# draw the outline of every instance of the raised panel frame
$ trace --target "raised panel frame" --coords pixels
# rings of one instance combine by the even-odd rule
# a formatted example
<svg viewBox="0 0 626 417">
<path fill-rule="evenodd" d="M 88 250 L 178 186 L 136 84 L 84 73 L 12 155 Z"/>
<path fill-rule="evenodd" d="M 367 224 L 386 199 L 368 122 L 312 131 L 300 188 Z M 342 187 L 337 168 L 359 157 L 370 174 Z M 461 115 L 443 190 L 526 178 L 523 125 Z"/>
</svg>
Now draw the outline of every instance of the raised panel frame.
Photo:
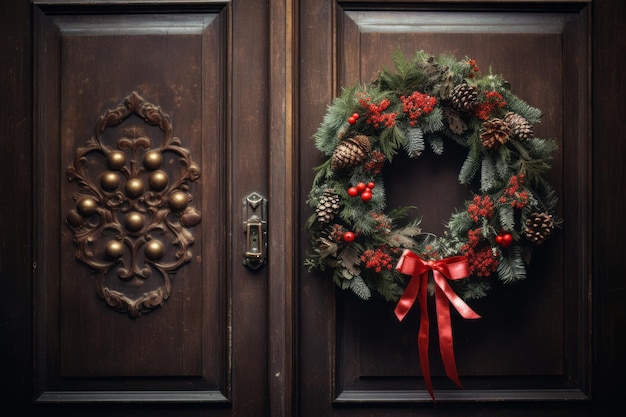
<svg viewBox="0 0 626 417">
<path fill-rule="evenodd" d="M 37 42 L 35 52 L 35 116 L 36 193 L 35 228 L 37 235 L 35 275 L 35 402 L 60 404 L 81 403 L 172 403 L 226 405 L 232 400 L 232 350 L 230 302 L 231 286 L 227 272 L 230 247 L 224 230 L 231 220 L 226 204 L 208 196 L 208 184 L 219 195 L 228 196 L 226 183 L 229 153 L 227 116 L 229 80 L 226 69 L 230 61 L 230 5 L 225 2 L 180 6 L 164 4 L 156 15 L 154 7 L 122 4 L 105 10 L 116 14 L 105 14 L 100 4 L 90 6 L 68 2 L 34 4 L 35 38 Z M 193 266 L 186 279 L 198 290 L 192 291 L 179 289 L 156 311 L 134 320 L 102 307 L 94 291 L 93 298 L 66 300 L 62 298 L 63 259 L 74 252 L 65 229 L 63 203 L 72 192 L 64 174 L 68 157 L 90 137 L 78 132 L 74 143 L 67 121 L 75 117 L 84 121 L 70 126 L 94 125 L 101 111 L 117 106 L 131 90 L 158 106 L 173 119 L 174 136 L 179 135 L 200 167 L 200 182 L 206 185 L 194 189 L 199 210 L 221 220 L 200 222 L 195 231 Z M 109 92 L 101 87 L 93 98 L 94 107 L 73 108 L 69 114 L 65 107 L 72 99 L 62 100 L 63 88 L 81 68 L 68 68 L 72 61 L 65 50 L 71 45 L 103 42 L 118 39 L 148 38 L 173 39 L 172 47 L 182 40 L 191 38 L 197 46 L 196 52 L 190 59 L 196 67 L 179 74 L 181 85 L 158 85 L 158 77 L 143 71 L 153 71 L 174 84 L 178 78 L 167 70 L 177 66 L 176 51 L 165 46 L 153 51 L 159 63 L 123 61 L 119 64 L 128 71 L 130 80 L 112 85 Z M 90 371 L 88 362 L 76 371 L 65 372 L 63 344 L 69 341 L 62 319 L 72 311 L 81 312 L 81 308 L 109 323 L 111 332 L 119 331 L 137 351 L 135 358 L 143 361 L 142 351 L 151 348 L 145 343 L 156 343 L 165 355 L 164 343 L 180 344 L 168 336 L 168 328 L 176 331 L 191 348 L 189 355 L 180 347 L 180 364 L 175 364 L 164 376 L 159 376 L 159 363 L 137 367 L 130 374 L 118 371 L 108 375 L 105 369 Z M 170 340 L 132 340 L 134 333 L 150 332 Z M 197 318 L 193 329 L 174 329 L 169 326 L 178 323 L 192 323 L 191 313 Z M 185 298 L 193 294 L 201 298 L 189 304 L 193 309 L 185 313 Z M 176 88 L 190 88 L 194 84 L 200 87 L 192 94 L 176 93 Z M 74 278 L 90 281 L 89 269 L 85 269 Z M 186 272 L 184 268 L 176 273 L 182 285 Z M 111 352 L 124 353 L 122 341 Z M 146 58 L 151 52 L 147 50 L 135 54 Z M 80 321 L 68 320 L 71 326 L 80 325 Z M 63 303 L 76 303 L 76 307 L 65 307 Z M 102 358 L 114 364 L 116 358 Z M 116 64 L 108 58 L 109 69 Z M 130 345 L 127 360 L 133 357 Z"/>
</svg>

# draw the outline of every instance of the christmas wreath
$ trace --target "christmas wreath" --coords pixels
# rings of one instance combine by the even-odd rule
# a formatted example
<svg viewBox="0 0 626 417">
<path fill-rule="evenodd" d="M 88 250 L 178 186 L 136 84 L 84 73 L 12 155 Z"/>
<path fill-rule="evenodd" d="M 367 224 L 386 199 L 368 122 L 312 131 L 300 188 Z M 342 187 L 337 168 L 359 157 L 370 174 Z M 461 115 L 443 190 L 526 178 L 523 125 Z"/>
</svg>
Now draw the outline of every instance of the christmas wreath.
<svg viewBox="0 0 626 417">
<path fill-rule="evenodd" d="M 372 83 L 345 88 L 329 107 L 314 137 L 316 147 L 328 158 L 317 167 L 307 203 L 315 211 L 304 226 L 311 236 L 312 251 L 304 260 L 309 269 L 332 270 L 332 279 L 341 289 L 349 289 L 362 299 L 369 299 L 376 293 L 389 301 L 397 301 L 396 314 L 401 320 L 421 293 L 425 298 L 429 282 L 466 318 L 479 318 L 464 301 L 485 297 L 495 278 L 506 284 L 524 279 L 533 248 L 541 245 L 560 226 L 555 214 L 557 195 L 544 176 L 550 169 L 549 161 L 557 147 L 556 141 L 535 137 L 533 126 L 540 121 L 541 111 L 514 95 L 505 79 L 492 73 L 482 76 L 474 59 L 458 59 L 449 54 L 434 56 L 420 50 L 409 60 L 399 51 L 392 56 L 395 69 L 382 69 Z M 472 189 L 473 198 L 462 203 L 451 215 L 441 236 L 422 232 L 419 218 L 408 218 L 413 206 L 387 210 L 383 172 L 401 152 L 414 159 L 423 158 L 429 149 L 437 157 L 442 157 L 447 146 L 462 146 L 468 153 L 459 171 L 458 180 Z M 414 276 L 425 277 L 419 282 L 412 280 Z"/>
</svg>

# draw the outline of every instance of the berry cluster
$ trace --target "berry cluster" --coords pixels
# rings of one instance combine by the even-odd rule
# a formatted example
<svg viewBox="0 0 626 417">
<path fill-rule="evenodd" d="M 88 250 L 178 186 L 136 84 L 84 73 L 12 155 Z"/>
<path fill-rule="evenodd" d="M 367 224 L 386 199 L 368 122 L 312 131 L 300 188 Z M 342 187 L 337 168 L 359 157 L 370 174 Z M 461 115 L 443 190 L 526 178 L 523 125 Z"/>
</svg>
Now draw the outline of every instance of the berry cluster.
<svg viewBox="0 0 626 417">
<path fill-rule="evenodd" d="M 379 104 L 372 103 L 371 97 L 370 97 L 365 93 L 358 94 L 359 99 L 359 103 L 366 111 L 366 116 L 367 118 L 366 123 L 373 125 L 373 127 L 378 128 L 382 126 L 389 128 L 391 128 L 395 125 L 396 113 L 382 113 L 390 106 L 390 100 L 386 98 L 382 100 Z"/>
<path fill-rule="evenodd" d="M 389 233 L 392 229 L 392 225 L 390 219 L 384 213 L 376 212 L 371 212 L 370 214 L 373 219 L 376 223 L 375 230 L 378 232 L 384 232 Z"/>
<path fill-rule="evenodd" d="M 378 248 L 374 250 L 370 249 L 365 251 L 361 257 L 361 261 L 365 263 L 365 267 L 369 269 L 374 269 L 378 274 L 383 270 L 390 270 L 393 268 L 394 260 L 390 253 L 396 250 L 391 248 L 387 245 L 383 245 Z"/>
<path fill-rule="evenodd" d="M 474 111 L 475 115 L 479 118 L 483 120 L 488 120 L 495 107 L 500 108 L 505 107 L 506 103 L 501 94 L 495 91 L 488 91 L 484 93 L 484 100 L 478 105 Z"/>
<path fill-rule="evenodd" d="M 334 224 L 329 234 L 330 239 L 335 242 L 339 242 L 343 239 L 344 231 L 342 226 L 338 224 Z"/>
<path fill-rule="evenodd" d="M 348 188 L 347 193 L 350 197 L 355 197 L 360 195 L 361 200 L 365 202 L 371 200 L 372 196 L 372 191 L 375 186 L 375 182 L 370 182 L 367 184 L 361 182 L 354 186 Z"/>
<path fill-rule="evenodd" d="M 512 244 L 513 238 L 512 234 L 504 231 L 502 231 L 496 236 L 495 241 L 498 244 L 505 248 L 507 248 Z"/>
<path fill-rule="evenodd" d="M 496 271 L 499 264 L 499 259 L 490 245 L 485 245 L 477 249 L 470 249 L 467 254 L 469 266 L 471 273 L 479 277 L 489 277 L 492 273 Z"/>
<path fill-rule="evenodd" d="M 363 167 L 366 172 L 370 172 L 376 175 L 380 174 L 386 160 L 386 156 L 380 151 L 375 150 L 369 153 L 369 161 L 365 162 Z"/>
<path fill-rule="evenodd" d="M 359 118 L 361 116 L 356 112 L 352 114 L 347 120 L 350 125 L 354 125 Z"/>
<path fill-rule="evenodd" d="M 468 76 L 468 78 L 473 78 L 475 77 L 475 73 L 479 72 L 479 68 L 477 65 L 475 60 L 473 59 L 468 59 L 468 63 L 469 65 L 472 69 L 474 73 L 470 73 Z"/>
<path fill-rule="evenodd" d="M 480 277 L 487 277 L 497 270 L 499 262 L 497 251 L 490 246 L 484 239 L 480 228 L 468 230 L 468 243 L 462 246 L 461 251 L 462 252 L 467 255 L 470 272 Z"/>
<path fill-rule="evenodd" d="M 478 222 L 481 217 L 489 219 L 493 216 L 493 203 L 491 199 L 488 195 L 481 197 L 480 195 L 476 195 L 473 199 L 473 203 L 469 204 L 467 210 L 471 219 L 475 222 Z"/>
<path fill-rule="evenodd" d="M 407 114 L 409 119 L 409 125 L 415 127 L 420 116 L 431 113 L 434 109 L 437 102 L 437 98 L 415 91 L 409 96 L 400 96 L 400 99 L 403 105 L 403 112 Z"/>
<path fill-rule="evenodd" d="M 503 204 L 510 204 L 514 208 L 521 209 L 525 207 L 528 203 L 529 199 L 529 193 L 522 189 L 520 192 L 520 187 L 522 187 L 524 183 L 525 178 L 523 174 L 519 174 L 519 175 L 511 177 L 507 186 L 502 196 L 500 197 L 499 202 Z"/>
</svg>

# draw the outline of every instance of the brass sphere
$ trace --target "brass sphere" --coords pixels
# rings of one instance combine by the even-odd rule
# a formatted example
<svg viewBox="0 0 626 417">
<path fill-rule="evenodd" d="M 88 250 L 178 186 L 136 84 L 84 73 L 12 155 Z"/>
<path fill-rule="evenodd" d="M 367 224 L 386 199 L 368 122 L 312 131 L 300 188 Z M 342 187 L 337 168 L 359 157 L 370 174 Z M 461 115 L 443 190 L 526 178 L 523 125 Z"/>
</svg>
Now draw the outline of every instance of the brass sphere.
<svg viewBox="0 0 626 417">
<path fill-rule="evenodd" d="M 108 242 L 105 247 L 105 254 L 107 258 L 112 259 L 117 259 L 122 256 L 124 247 L 122 242 L 115 240 L 111 240 L 113 241 Z"/>
<path fill-rule="evenodd" d="M 107 157 L 107 162 L 110 168 L 114 170 L 118 170 L 122 168 L 125 164 L 126 163 L 126 159 L 125 155 L 122 151 L 116 150 L 114 150 L 109 153 Z"/>
<path fill-rule="evenodd" d="M 143 158 L 143 164 L 146 169 L 153 170 L 157 169 L 161 166 L 163 158 L 161 152 L 153 150 L 146 153 Z"/>
<path fill-rule="evenodd" d="M 149 178 L 149 184 L 152 189 L 156 191 L 160 191 L 164 189 L 168 182 L 168 177 L 165 172 L 161 170 L 157 170 L 152 173 Z"/>
<path fill-rule="evenodd" d="M 84 217 L 88 217 L 92 215 L 96 212 L 97 206 L 97 202 L 93 198 L 89 197 L 85 197 L 80 199 L 77 203 L 77 209 L 80 214 Z"/>
<path fill-rule="evenodd" d="M 180 191 L 176 191 L 170 195 L 169 203 L 170 207 L 174 210 L 183 210 L 186 208 L 189 201 L 187 196 L 185 192 Z"/>
<path fill-rule="evenodd" d="M 160 241 L 152 239 L 148 242 L 145 247 L 144 252 L 146 257 L 152 261 L 156 261 L 162 258 L 164 253 L 164 249 L 163 245 Z"/>
<path fill-rule="evenodd" d="M 105 190 L 109 191 L 113 191 L 118 188 L 120 182 L 120 178 L 118 173 L 111 171 L 107 171 L 102 175 L 101 180 L 101 187 Z"/>
<path fill-rule="evenodd" d="M 125 189 L 127 195 L 131 197 L 137 197 L 139 196 L 143 193 L 143 189 L 144 185 L 142 180 L 138 178 L 132 178 L 127 181 Z"/>
<path fill-rule="evenodd" d="M 144 217 L 141 213 L 135 212 L 129 212 L 126 216 L 125 221 L 125 225 L 128 230 L 132 232 L 138 232 L 143 228 L 144 224 Z"/>
</svg>

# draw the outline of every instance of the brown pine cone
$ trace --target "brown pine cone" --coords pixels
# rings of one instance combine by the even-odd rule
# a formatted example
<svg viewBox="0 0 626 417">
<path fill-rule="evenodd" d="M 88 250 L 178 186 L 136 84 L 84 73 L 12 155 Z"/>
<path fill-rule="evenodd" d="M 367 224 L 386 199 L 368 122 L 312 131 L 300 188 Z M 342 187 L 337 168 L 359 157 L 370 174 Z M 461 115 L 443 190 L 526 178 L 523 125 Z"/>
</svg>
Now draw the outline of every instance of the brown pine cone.
<svg viewBox="0 0 626 417">
<path fill-rule="evenodd" d="M 484 122 L 481 127 L 480 136 L 483 146 L 488 149 L 497 149 L 501 145 L 507 142 L 509 138 L 510 130 L 507 123 L 500 119 L 496 118 Z"/>
<path fill-rule="evenodd" d="M 476 86 L 471 86 L 467 84 L 463 83 L 456 86 L 453 91 L 451 97 L 451 104 L 454 109 L 459 111 L 470 112 L 474 110 L 478 104 L 478 90 Z"/>
<path fill-rule="evenodd" d="M 533 137 L 533 129 L 531 124 L 522 116 L 518 114 L 511 112 L 507 112 L 504 117 L 504 120 L 508 125 L 511 131 L 510 136 L 517 139 L 521 141 L 527 141 Z"/>
<path fill-rule="evenodd" d="M 337 146 L 334 151 L 331 160 L 331 169 L 334 171 L 341 169 L 358 165 L 365 157 L 369 152 L 371 148 L 371 145 L 368 137 L 363 135 L 356 135 L 356 136 L 342 140 Z"/>
<path fill-rule="evenodd" d="M 532 244 L 540 245 L 551 235 L 554 229 L 554 220 L 552 215 L 544 212 L 534 212 L 526 219 L 525 224 L 524 235 Z"/>
<path fill-rule="evenodd" d="M 328 223 L 334 219 L 335 215 L 339 212 L 340 208 L 340 197 L 332 190 L 326 190 L 320 198 L 319 202 L 315 210 L 317 217 L 317 221 L 321 223 Z"/>
</svg>

